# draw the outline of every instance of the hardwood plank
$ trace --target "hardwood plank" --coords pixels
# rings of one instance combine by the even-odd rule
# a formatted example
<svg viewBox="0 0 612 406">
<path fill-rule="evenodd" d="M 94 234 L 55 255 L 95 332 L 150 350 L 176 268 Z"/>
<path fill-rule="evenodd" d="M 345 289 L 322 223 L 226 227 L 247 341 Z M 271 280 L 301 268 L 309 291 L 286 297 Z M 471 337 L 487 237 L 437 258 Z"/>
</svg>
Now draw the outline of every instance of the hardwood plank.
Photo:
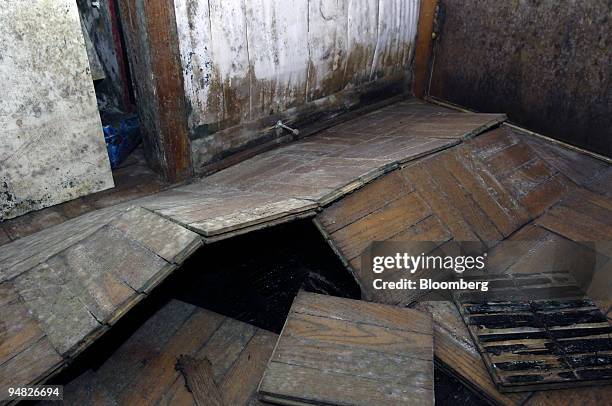
<svg viewBox="0 0 612 406">
<path fill-rule="evenodd" d="M 574 241 L 608 241 L 612 240 L 612 226 L 601 222 L 573 209 L 563 206 L 557 205 L 551 209 L 543 216 L 536 221 L 537 224 L 554 232 L 564 236 Z"/>
<path fill-rule="evenodd" d="M 87 270 L 87 274 L 114 275 L 121 281 L 135 291 L 140 292 L 147 292 L 175 267 L 134 241 L 127 238 L 119 231 L 107 225 L 101 228 L 84 240 L 66 250 L 49 260 L 49 264 L 60 272 L 60 267 L 74 270 L 75 274 Z"/>
<path fill-rule="evenodd" d="M 238 358 L 227 373 L 222 381 L 221 388 L 224 403 L 227 405 L 246 405 L 248 401 L 256 395 L 257 388 L 260 382 L 278 339 L 277 335 L 264 330 L 259 329 L 245 347 Z"/>
<path fill-rule="evenodd" d="M 612 192 L 610 189 L 609 185 L 612 184 L 612 166 L 608 165 L 607 167 L 600 172 L 595 176 L 591 175 L 588 181 L 584 185 L 584 187 L 598 194 L 603 196 L 612 197 Z"/>
<path fill-rule="evenodd" d="M 430 207 L 435 214 L 449 230 L 455 239 L 461 241 L 479 241 L 477 236 L 463 218 L 461 214 L 455 207 L 448 204 L 448 198 L 443 192 L 439 190 L 431 176 L 421 164 L 417 164 L 412 166 L 407 167 L 405 173 L 410 182 L 414 185 L 417 192 Z"/>
<path fill-rule="evenodd" d="M 391 328 L 400 328 L 407 331 L 412 331 L 427 334 L 431 329 L 431 318 L 425 313 L 404 308 L 388 306 L 376 303 L 369 303 L 365 307 L 363 301 L 337 298 L 329 296 L 300 291 L 294 300 L 290 312 L 322 317 L 349 322 Z"/>
<path fill-rule="evenodd" d="M 428 172 L 434 181 L 439 186 L 438 190 L 442 191 L 449 199 L 447 204 L 451 204 L 456 207 L 472 230 L 479 238 L 484 243 L 489 246 L 494 242 L 501 240 L 502 236 L 488 217 L 484 214 L 475 201 L 462 190 L 453 174 L 444 168 L 452 157 L 450 153 L 438 155 L 436 160 L 431 159 L 424 163 L 424 170 Z"/>
<path fill-rule="evenodd" d="M 197 406 L 194 398 L 191 392 L 188 389 L 184 378 L 181 374 L 174 382 L 162 397 L 157 403 L 156 405 L 161 406 Z"/>
<path fill-rule="evenodd" d="M 176 358 L 181 354 L 194 354 L 212 335 L 223 321 L 223 317 L 211 312 L 200 310 L 193 313 L 176 334 L 170 338 L 159 354 L 149 362 L 147 368 L 142 371 L 131 384 L 125 387 L 124 391 L 120 393 L 117 399 L 120 404 L 145 403 L 153 403 L 162 397 L 165 392 L 172 386 L 179 374 L 175 369 Z"/>
<path fill-rule="evenodd" d="M 271 181 L 267 180 L 260 183 L 250 185 L 246 190 L 278 196 L 285 196 L 305 200 L 317 201 L 334 191 L 333 189 L 314 186 L 302 185 L 293 185 L 287 184 L 277 181 Z"/>
<path fill-rule="evenodd" d="M 78 292 L 73 292 L 57 271 L 45 264 L 41 264 L 16 278 L 15 283 L 16 288 L 29 310 L 40 323 L 47 336 L 59 353 L 65 356 L 78 350 L 78 345 L 88 336 L 92 334 L 100 334 L 104 328 L 93 316 L 79 298 Z"/>
<path fill-rule="evenodd" d="M 406 352 L 389 352 L 373 351 L 357 345 L 347 345 L 324 342 L 319 340 L 304 339 L 295 337 L 285 337 L 276 348 L 271 362 L 276 362 L 350 375 L 362 378 L 379 380 L 400 385 L 408 381 L 418 381 L 433 370 L 433 366 L 430 357 L 423 359 Z M 410 368 L 405 367 L 410 364 Z"/>
<path fill-rule="evenodd" d="M 612 211 L 612 197 L 608 196 L 603 193 L 596 193 L 587 189 L 583 188 L 578 188 L 573 191 L 571 196 L 566 200 L 569 202 L 573 202 L 580 203 L 585 201 L 597 206 L 608 211 Z"/>
<path fill-rule="evenodd" d="M 64 360 L 55 350 L 50 342 L 46 337 L 43 337 L 33 342 L 27 348 L 11 357 L 0 365 L 0 392 L 7 393 L 9 387 L 20 387 L 26 385 L 37 384 L 56 371 L 64 364 Z"/>
<path fill-rule="evenodd" d="M 524 206 L 533 218 L 537 218 L 552 206 L 558 202 L 570 192 L 574 188 L 567 179 L 561 175 L 557 175 L 550 178 L 534 188 L 524 195 L 519 198 L 520 203 Z"/>
<path fill-rule="evenodd" d="M 508 193 L 493 180 L 491 176 L 484 175 L 485 168 L 472 156 L 468 154 L 467 147 L 457 147 L 448 157 L 444 163 L 447 169 L 466 191 L 471 195 L 473 200 L 482 210 L 499 231 L 503 237 L 507 237 L 522 225 L 528 221 L 528 215 Z"/>
<path fill-rule="evenodd" d="M 63 397 L 64 404 L 85 405 L 108 406 L 117 405 L 113 396 L 104 386 L 99 380 L 95 372 L 89 370 L 64 386 Z M 42 404 L 46 406 L 54 405 L 52 401 L 44 402 L 43 400 Z"/>
<path fill-rule="evenodd" d="M 285 217 L 314 210 L 318 205 L 310 201 L 292 198 L 273 201 L 252 207 L 251 208 L 204 220 L 189 223 L 189 227 L 206 236 L 213 236 L 233 231 L 262 223 L 273 221 Z"/>
<path fill-rule="evenodd" d="M 137 297 L 137 293 L 122 280 L 111 272 L 102 263 L 89 260 L 89 255 L 100 255 L 99 251 L 91 251 L 84 246 L 77 245 L 49 259 L 47 264 L 58 272 L 60 276 L 68 285 L 71 291 L 78 292 L 80 300 L 84 303 L 93 316 L 101 323 L 111 323 L 115 318 L 117 313 L 132 306 Z"/>
<path fill-rule="evenodd" d="M 339 250 L 343 253 L 344 257 L 350 260 L 360 255 L 367 246 L 373 241 L 385 240 L 412 226 L 431 214 L 430 210 L 420 198 L 414 193 L 410 193 L 355 222 L 335 232 L 331 236 L 336 243 Z"/>
<path fill-rule="evenodd" d="M 431 319 L 426 315 L 411 310 L 345 299 L 300 292 L 292 307 L 272 357 L 259 388 L 264 400 L 282 404 L 411 404 L 415 402 L 433 404 L 433 367 L 432 362 L 433 344 Z M 404 368 L 409 363 L 413 368 Z M 414 324 L 408 321 L 412 319 L 416 320 Z"/>
<path fill-rule="evenodd" d="M 526 255 L 530 254 L 534 248 L 538 246 L 551 237 L 551 233 L 544 229 L 530 224 L 519 229 L 516 233 L 493 248 L 488 252 L 487 265 L 488 272 L 492 274 L 504 273 L 514 264 Z"/>
<path fill-rule="evenodd" d="M 26 306 L 18 295 L 13 285 L 8 283 L 2 283 L 0 286 L 0 296 L 3 300 L 0 304 L 0 320 L 2 320 L 2 327 L 0 330 L 0 366 L 18 354 L 25 351 L 44 337 L 44 333 L 35 319 L 31 317 Z"/>
<path fill-rule="evenodd" d="M 128 210 L 109 223 L 110 226 L 119 230 L 128 238 L 147 248 L 167 261 L 171 263 L 180 264 L 198 248 L 201 246 L 201 239 L 199 235 L 147 210 L 137 207 Z"/>
<path fill-rule="evenodd" d="M 187 387 L 192 394 L 197 406 L 223 406 L 224 404 L 221 393 L 213 378 L 212 368 L 209 361 L 206 358 L 202 359 L 196 359 L 188 355 L 180 355 L 177 360 L 176 369 L 181 372 L 185 379 Z"/>
<path fill-rule="evenodd" d="M 431 387 L 416 387 L 404 385 L 398 387 L 392 383 L 387 382 L 351 376 L 309 368 L 275 362 L 271 362 L 263 379 L 260 390 L 264 400 L 282 404 L 311 404 L 315 402 L 322 404 L 344 404 L 369 406 L 373 404 L 414 404 L 433 405 Z M 308 394 L 308 401 L 301 403 L 306 394 Z M 290 379 L 280 379 L 284 376 L 290 377 Z"/>
<path fill-rule="evenodd" d="M 11 279 L 33 267 L 90 235 L 119 213 L 123 209 L 119 207 L 95 211 L 44 230 L 4 245 L 0 247 L 0 281 Z"/>
<path fill-rule="evenodd" d="M 451 139 L 441 138 L 432 138 L 425 142 L 419 139 L 415 140 L 414 145 L 404 147 L 395 153 L 387 156 L 392 159 L 396 159 L 399 165 L 404 165 L 411 161 L 414 161 L 418 159 L 452 147 L 461 143 L 460 139 L 449 138 Z"/>
<path fill-rule="evenodd" d="M 167 343 L 177 332 L 196 310 L 195 306 L 176 300 L 172 300 L 158 311 L 148 320 L 125 342 L 97 369 L 96 374 L 101 384 L 111 392 L 114 397 L 118 396 L 122 391 L 127 390 L 134 380 L 152 363 L 159 358 Z"/>
<path fill-rule="evenodd" d="M 536 157 L 511 173 L 507 176 L 504 177 L 503 182 L 509 190 L 511 190 L 513 195 L 519 198 L 526 194 L 533 189 L 558 173 L 557 171 L 552 168 L 539 158 Z"/>
<path fill-rule="evenodd" d="M 503 125 L 501 128 L 491 130 L 482 136 L 474 138 L 465 144 L 473 151 L 475 155 L 484 160 L 491 158 L 503 150 L 516 144 L 519 142 L 519 138 Z"/>
<path fill-rule="evenodd" d="M 469 139 L 504 121 L 507 117 L 502 114 L 462 113 L 462 112 L 450 111 L 430 116 L 423 120 L 408 120 L 404 125 L 400 126 L 392 132 L 392 135 L 406 134 L 424 138 L 425 137 L 448 139 Z"/>
<path fill-rule="evenodd" d="M 532 148 L 525 143 L 517 143 L 499 151 L 486 159 L 487 164 L 494 174 L 501 177 L 512 171 L 516 171 L 522 166 L 536 158 L 536 155 Z"/>
<path fill-rule="evenodd" d="M 210 366 L 210 376 L 214 379 L 225 405 L 244 404 L 252 398 L 275 345 L 277 336 L 271 333 L 176 300 L 171 300 L 150 318 L 97 369 L 86 373 L 71 383 L 71 390 L 80 392 L 89 391 L 90 398 L 100 399 L 108 395 L 117 405 L 126 402 L 165 405 L 195 405 L 194 396 L 187 388 L 182 374 L 175 369 L 177 358 L 184 354 L 197 360 L 216 360 Z M 131 393 L 143 389 L 144 393 Z"/>
<path fill-rule="evenodd" d="M 211 361 L 213 376 L 216 381 L 221 383 L 231 367 L 239 357 L 244 348 L 257 332 L 257 328 L 251 325 L 227 318 L 219 327 L 205 344 L 193 355 L 198 358 L 206 358 Z"/>
<path fill-rule="evenodd" d="M 604 162 L 600 161 L 589 156 L 563 147 L 559 145 L 534 137 L 523 135 L 520 137 L 531 146 L 537 153 L 540 157 L 573 182 L 581 186 L 586 184 L 608 167 L 609 165 Z"/>
<path fill-rule="evenodd" d="M 556 272 L 570 270 L 574 279 L 578 282 L 578 286 L 585 289 L 588 285 L 594 272 L 602 261 L 605 262 L 606 258 L 596 252 L 592 248 L 574 242 L 544 230 L 546 233 L 544 238 L 535 244 L 526 252 L 522 255 L 517 257 L 517 260 L 509 267 L 505 271 L 506 273 L 517 274 L 521 274 L 547 272 Z M 509 244 L 515 244 L 514 240 L 509 242 Z"/>
<path fill-rule="evenodd" d="M 584 189 L 579 189 L 567 199 L 565 199 L 559 203 L 559 206 L 567 208 L 582 215 L 587 218 L 592 222 L 596 222 L 601 223 L 602 226 L 606 227 L 612 226 L 612 199 L 607 199 L 601 195 L 595 202 L 592 195 L 587 196 L 584 192 L 580 193 Z M 603 206 L 609 206 L 609 208 Z"/>
<path fill-rule="evenodd" d="M 449 241 L 453 237 L 442 223 L 437 216 L 431 215 L 412 226 L 406 230 L 395 235 L 387 241 L 429 241 L 441 243 Z"/>
<path fill-rule="evenodd" d="M 318 217 L 320 222 L 324 226 L 328 233 L 332 233 L 358 220 L 405 195 L 413 190 L 411 186 L 404 179 L 401 171 L 396 170 L 345 197 L 342 201 L 329 207 Z"/>
</svg>

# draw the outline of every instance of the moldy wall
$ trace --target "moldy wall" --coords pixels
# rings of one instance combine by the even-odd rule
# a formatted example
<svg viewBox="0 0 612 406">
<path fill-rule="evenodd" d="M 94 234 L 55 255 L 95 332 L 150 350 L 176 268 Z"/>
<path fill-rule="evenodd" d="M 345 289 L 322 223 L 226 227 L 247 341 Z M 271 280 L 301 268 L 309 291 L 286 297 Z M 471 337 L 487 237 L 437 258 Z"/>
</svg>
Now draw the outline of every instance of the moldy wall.
<svg viewBox="0 0 612 406">
<path fill-rule="evenodd" d="M 105 144 L 76 3 L 71 0 L 33 0 L 26 3 L 21 0 L 2 0 L 0 11 L 0 221 L 92 193 L 114 187 Z"/>
<path fill-rule="evenodd" d="M 279 117 L 296 125 L 307 110 L 339 110 L 354 102 L 346 93 L 366 92 L 365 87 L 374 83 L 387 87 L 384 93 L 389 96 L 406 90 L 418 19 L 419 0 L 263 0 L 175 0 L 175 10 L 186 97 L 188 102 L 188 120 L 194 163 L 196 169 L 253 143 L 268 134 L 261 130 L 272 125 Z M 341 95 L 335 100 L 324 99 L 335 94 Z M 311 105 L 318 100 L 319 106 Z"/>
<path fill-rule="evenodd" d="M 279 118 L 295 127 L 322 123 L 346 111 L 410 91 L 411 69 L 419 10 L 419 0 L 162 0 L 155 2 L 140 0 L 121 1 L 121 16 L 140 118 L 145 131 L 145 147 L 150 163 L 171 179 L 182 179 L 193 173 L 210 172 L 230 161 L 236 161 L 253 152 L 291 138 L 288 133 L 272 128 Z"/>
<path fill-rule="evenodd" d="M 439 38 L 436 42 L 430 95 L 483 112 L 506 112 L 512 121 L 535 131 L 607 156 L 612 156 L 612 19 L 612 0 L 577 1 L 573 0 L 441 0 Z"/>
</svg>

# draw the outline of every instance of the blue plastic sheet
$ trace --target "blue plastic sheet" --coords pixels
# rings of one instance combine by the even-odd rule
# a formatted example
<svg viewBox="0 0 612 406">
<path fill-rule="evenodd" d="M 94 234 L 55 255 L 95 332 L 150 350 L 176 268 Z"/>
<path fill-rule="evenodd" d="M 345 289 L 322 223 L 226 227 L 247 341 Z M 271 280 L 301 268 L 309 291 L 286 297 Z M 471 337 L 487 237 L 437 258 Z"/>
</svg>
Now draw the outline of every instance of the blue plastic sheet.
<svg viewBox="0 0 612 406">
<path fill-rule="evenodd" d="M 107 146 L 108 153 L 111 165 L 111 168 L 115 169 L 120 163 L 124 161 L 127 156 L 139 145 L 142 139 L 139 129 L 139 124 L 138 119 L 136 117 L 120 120 L 118 125 L 109 125 L 103 126 L 104 135 Z"/>
</svg>

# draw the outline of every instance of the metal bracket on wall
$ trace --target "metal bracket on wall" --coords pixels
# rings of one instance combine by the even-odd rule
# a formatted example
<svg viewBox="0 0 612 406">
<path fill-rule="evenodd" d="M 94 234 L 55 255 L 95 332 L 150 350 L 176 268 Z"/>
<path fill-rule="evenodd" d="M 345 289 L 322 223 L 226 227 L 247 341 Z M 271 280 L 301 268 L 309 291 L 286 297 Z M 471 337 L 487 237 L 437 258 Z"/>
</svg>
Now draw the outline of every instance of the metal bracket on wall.
<svg viewBox="0 0 612 406">
<path fill-rule="evenodd" d="M 300 130 L 291 128 L 286 125 L 280 120 L 276 122 L 275 128 L 280 129 L 284 129 L 292 133 L 297 136 L 298 134 L 299 136 L 299 131 Z"/>
</svg>

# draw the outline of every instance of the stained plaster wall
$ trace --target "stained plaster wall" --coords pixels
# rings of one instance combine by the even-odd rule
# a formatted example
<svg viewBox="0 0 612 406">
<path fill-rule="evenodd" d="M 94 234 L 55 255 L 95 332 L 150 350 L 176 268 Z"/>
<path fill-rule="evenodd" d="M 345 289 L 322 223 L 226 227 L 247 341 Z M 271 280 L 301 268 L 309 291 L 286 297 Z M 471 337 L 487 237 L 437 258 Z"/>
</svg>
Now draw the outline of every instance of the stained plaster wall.
<svg viewBox="0 0 612 406">
<path fill-rule="evenodd" d="M 430 94 L 482 112 L 506 112 L 510 119 L 530 129 L 607 156 L 612 156 L 612 0 L 514 0 L 510 1 L 488 0 L 440 0 L 441 9 Z"/>
<path fill-rule="evenodd" d="M 18 215 L 112 187 L 113 182 L 106 150 L 76 4 L 73 0 L 3 0 L 0 11 L 0 221 Z"/>
<path fill-rule="evenodd" d="M 378 89 L 386 96 L 408 90 L 419 10 L 419 0 L 174 0 L 175 12 L 191 143 L 193 165 L 196 169 L 261 140 L 267 127 L 280 117 L 294 123 L 308 111 L 344 108 L 363 101 L 357 96 L 362 89 Z"/>
</svg>

